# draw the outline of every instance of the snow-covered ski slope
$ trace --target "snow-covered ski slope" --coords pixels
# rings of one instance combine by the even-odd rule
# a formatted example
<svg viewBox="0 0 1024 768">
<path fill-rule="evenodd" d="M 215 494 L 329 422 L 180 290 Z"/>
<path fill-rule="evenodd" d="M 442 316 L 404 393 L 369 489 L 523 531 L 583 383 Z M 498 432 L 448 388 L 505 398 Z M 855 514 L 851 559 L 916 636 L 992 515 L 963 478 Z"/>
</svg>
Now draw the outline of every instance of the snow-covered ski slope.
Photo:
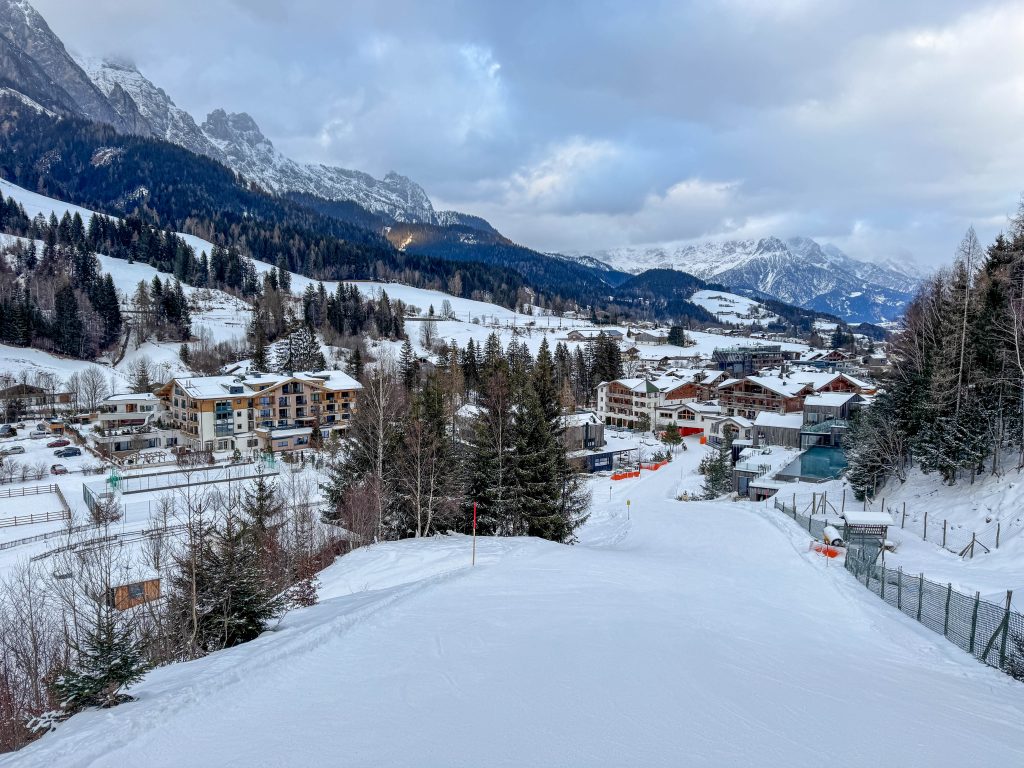
<svg viewBox="0 0 1024 768">
<path fill-rule="evenodd" d="M 717 317 L 719 322 L 743 326 L 747 326 L 757 323 L 764 325 L 779 320 L 778 316 L 766 310 L 762 304 L 747 297 L 722 291 L 704 289 L 695 292 L 689 300 Z"/>
<path fill-rule="evenodd" d="M 0 765 L 74 768 L 113 766 L 502 766 L 951 766 L 1024 764 L 1024 686 L 978 663 L 866 592 L 840 567 L 807 554 L 807 536 L 765 505 L 675 502 L 679 488 L 692 486 L 688 458 L 632 482 L 594 481 L 594 516 L 574 548 L 531 539 L 479 539 L 477 566 L 469 568 L 469 538 L 442 537 L 376 545 L 342 558 L 322 575 L 322 604 L 289 614 L 278 629 L 249 644 L 194 662 L 158 669 L 133 691 L 139 700 L 108 711 L 83 713 Z"/>
</svg>

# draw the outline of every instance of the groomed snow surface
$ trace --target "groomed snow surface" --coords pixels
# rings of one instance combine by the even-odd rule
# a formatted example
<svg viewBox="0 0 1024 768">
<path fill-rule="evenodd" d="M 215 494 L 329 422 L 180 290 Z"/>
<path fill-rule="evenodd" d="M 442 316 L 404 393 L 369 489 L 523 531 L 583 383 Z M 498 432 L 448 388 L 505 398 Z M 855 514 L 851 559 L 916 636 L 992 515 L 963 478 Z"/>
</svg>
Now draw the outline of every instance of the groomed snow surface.
<svg viewBox="0 0 1024 768">
<path fill-rule="evenodd" d="M 839 567 L 807 552 L 807 536 L 764 504 L 676 502 L 679 491 L 700 486 L 693 470 L 701 450 L 694 446 L 669 466 L 632 481 L 593 480 L 593 517 L 573 548 L 532 539 L 478 539 L 477 567 L 469 567 L 470 539 L 458 535 L 375 545 L 340 559 L 322 575 L 321 605 L 289 613 L 276 630 L 249 644 L 189 663 L 157 669 L 132 691 L 139 700 L 111 710 L 85 712 L 1 764 L 23 766 L 531 766 L 920 766 L 1021 765 L 1024 760 L 1024 686 L 974 660 L 876 599 Z"/>
</svg>

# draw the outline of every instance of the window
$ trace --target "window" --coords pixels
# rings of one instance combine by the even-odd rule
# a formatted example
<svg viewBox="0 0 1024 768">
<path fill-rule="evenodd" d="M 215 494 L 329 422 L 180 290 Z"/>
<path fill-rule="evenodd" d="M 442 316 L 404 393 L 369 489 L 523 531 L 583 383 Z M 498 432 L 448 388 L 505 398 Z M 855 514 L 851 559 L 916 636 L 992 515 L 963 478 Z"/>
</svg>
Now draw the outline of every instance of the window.
<svg viewBox="0 0 1024 768">
<path fill-rule="evenodd" d="M 144 583 L 134 583 L 127 586 L 128 598 L 131 600 L 135 600 L 144 599 L 145 595 Z"/>
</svg>

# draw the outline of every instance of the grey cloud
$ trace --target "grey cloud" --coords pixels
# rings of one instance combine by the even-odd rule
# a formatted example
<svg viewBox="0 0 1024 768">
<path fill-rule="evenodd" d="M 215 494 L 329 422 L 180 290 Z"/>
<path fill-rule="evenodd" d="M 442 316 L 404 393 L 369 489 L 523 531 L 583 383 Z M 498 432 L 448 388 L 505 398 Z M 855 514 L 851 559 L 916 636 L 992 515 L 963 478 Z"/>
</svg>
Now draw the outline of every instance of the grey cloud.
<svg viewBox="0 0 1024 768">
<path fill-rule="evenodd" d="M 910 254 L 923 261 L 944 261 L 970 222 L 989 238 L 1016 203 L 1024 174 L 1017 78 L 1024 65 L 1018 42 L 1024 34 L 1024 12 L 1018 3 L 964 4 L 953 0 L 870 2 L 812 0 L 606 3 L 577 2 L 331 2 L 327 0 L 184 0 L 133 5 L 115 0 L 36 0 L 37 7 L 67 44 L 85 53 L 126 55 L 185 107 L 200 117 L 214 107 L 250 112 L 280 149 L 302 160 L 344 165 L 378 174 L 393 169 L 417 179 L 438 202 L 486 216 L 514 239 L 540 248 L 577 250 L 660 240 L 764 234 L 821 236 L 868 258 Z"/>
</svg>

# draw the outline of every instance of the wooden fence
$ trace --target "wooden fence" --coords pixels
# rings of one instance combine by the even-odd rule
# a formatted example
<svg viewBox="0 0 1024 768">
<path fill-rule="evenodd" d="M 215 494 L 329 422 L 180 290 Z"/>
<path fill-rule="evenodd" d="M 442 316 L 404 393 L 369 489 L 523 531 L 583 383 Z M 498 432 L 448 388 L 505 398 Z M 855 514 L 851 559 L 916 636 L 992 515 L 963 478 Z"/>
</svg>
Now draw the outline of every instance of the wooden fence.
<svg viewBox="0 0 1024 768">
<path fill-rule="evenodd" d="M 0 528 L 66 520 L 67 516 L 64 510 L 62 509 L 57 511 L 27 515 L 22 515 L 4 518 L 0 518 Z"/>
</svg>

